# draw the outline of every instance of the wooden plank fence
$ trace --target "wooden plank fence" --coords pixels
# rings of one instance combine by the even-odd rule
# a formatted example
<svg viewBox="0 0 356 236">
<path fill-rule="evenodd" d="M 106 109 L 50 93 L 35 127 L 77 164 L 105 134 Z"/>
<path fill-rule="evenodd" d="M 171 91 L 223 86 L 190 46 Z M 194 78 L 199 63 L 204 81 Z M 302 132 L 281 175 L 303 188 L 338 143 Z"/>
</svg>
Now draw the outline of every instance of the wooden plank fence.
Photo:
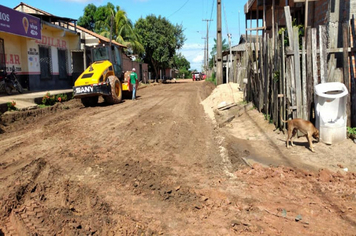
<svg viewBox="0 0 356 236">
<path fill-rule="evenodd" d="M 352 127 L 356 127 L 356 90 L 355 71 L 355 50 L 351 50 L 351 57 L 349 57 L 350 65 L 351 76 L 350 79 L 351 81 L 350 88 L 352 92 L 351 95 L 351 112 L 350 110 L 351 116 L 351 125 Z M 353 15 L 351 23 L 352 43 L 352 49 L 354 49 L 356 44 L 355 20 L 354 15 Z"/>
<path fill-rule="evenodd" d="M 327 48 L 327 31 L 325 26 L 319 26 L 318 29 L 309 27 L 304 31 L 305 35 L 300 39 L 298 27 L 292 25 L 292 21 L 290 14 L 289 5 L 284 8 L 286 19 L 286 30 L 278 33 L 278 25 L 276 24 L 273 38 L 266 33 L 259 39 L 255 45 L 249 47 L 246 66 L 247 72 L 248 83 L 246 87 L 246 100 L 253 102 L 259 111 L 264 113 L 271 123 L 272 121 L 278 129 L 285 130 L 285 125 L 280 119 L 281 117 L 285 120 L 289 118 L 301 118 L 315 122 L 314 105 L 314 86 L 320 83 L 331 82 L 343 82 L 346 86 L 349 93 L 347 103 L 347 111 L 348 121 L 347 126 L 356 127 L 356 112 L 355 53 L 356 37 L 354 16 L 350 23 L 343 23 L 343 48 L 337 49 L 333 49 Z M 337 68 L 336 63 L 335 53 L 343 53 L 343 71 L 342 76 L 336 76 L 336 72 Z M 285 45 L 284 39 L 285 32 L 287 33 L 289 45 Z M 253 52 L 252 48 L 258 51 Z M 351 36 L 350 45 L 348 43 Z"/>
</svg>

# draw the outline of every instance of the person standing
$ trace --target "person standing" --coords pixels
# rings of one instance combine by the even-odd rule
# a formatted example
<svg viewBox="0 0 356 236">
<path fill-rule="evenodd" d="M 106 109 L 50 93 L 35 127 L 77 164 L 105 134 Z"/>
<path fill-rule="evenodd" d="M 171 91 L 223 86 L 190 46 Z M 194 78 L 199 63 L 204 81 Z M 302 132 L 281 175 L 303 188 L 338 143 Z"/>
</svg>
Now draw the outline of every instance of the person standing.
<svg viewBox="0 0 356 236">
<path fill-rule="evenodd" d="M 130 82 L 132 86 L 132 100 L 136 100 L 136 91 L 138 82 L 138 78 L 136 72 L 135 73 L 135 68 L 133 68 L 131 73 L 130 76 Z"/>
</svg>

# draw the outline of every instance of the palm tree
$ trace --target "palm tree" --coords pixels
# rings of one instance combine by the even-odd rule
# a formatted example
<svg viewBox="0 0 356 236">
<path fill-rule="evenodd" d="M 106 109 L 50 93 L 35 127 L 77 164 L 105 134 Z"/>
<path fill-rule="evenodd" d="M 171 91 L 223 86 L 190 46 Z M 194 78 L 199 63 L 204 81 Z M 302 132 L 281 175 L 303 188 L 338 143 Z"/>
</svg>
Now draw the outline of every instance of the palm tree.
<svg viewBox="0 0 356 236">
<path fill-rule="evenodd" d="M 117 36 L 116 41 L 128 47 L 129 50 L 136 54 L 141 54 L 145 52 L 143 45 L 140 43 L 139 38 L 137 34 L 134 30 L 132 22 L 129 18 L 127 18 L 126 12 L 117 7 L 117 11 L 115 16 L 116 28 L 115 26 Z"/>
<path fill-rule="evenodd" d="M 214 46 L 212 48 L 211 53 L 210 51 L 211 57 L 209 61 L 209 68 L 213 68 L 214 63 L 214 59 L 215 55 L 217 52 L 217 41 L 214 37 Z M 229 45 L 226 41 L 226 39 L 223 39 L 222 42 L 222 51 L 224 51 L 228 49 L 229 49 Z"/>
<path fill-rule="evenodd" d="M 144 48 L 140 42 L 137 33 L 134 31 L 132 22 L 127 16 L 126 12 L 123 9 L 122 11 L 118 5 L 116 11 L 116 13 L 108 4 L 107 8 L 109 13 L 113 19 L 113 23 L 112 27 L 107 26 L 105 27 L 101 27 L 102 31 L 101 30 L 100 35 L 110 38 L 112 33 L 112 39 L 121 44 L 126 46 L 129 53 L 136 54 L 141 54 L 145 52 Z M 104 22 L 96 22 L 99 24 L 109 24 Z"/>
<path fill-rule="evenodd" d="M 217 53 L 217 41 L 214 37 L 214 46 L 213 46 L 211 51 L 210 53 L 212 57 Z M 222 42 L 222 51 L 224 51 L 228 49 L 229 48 L 229 44 L 226 41 L 226 39 L 223 39 Z"/>
</svg>

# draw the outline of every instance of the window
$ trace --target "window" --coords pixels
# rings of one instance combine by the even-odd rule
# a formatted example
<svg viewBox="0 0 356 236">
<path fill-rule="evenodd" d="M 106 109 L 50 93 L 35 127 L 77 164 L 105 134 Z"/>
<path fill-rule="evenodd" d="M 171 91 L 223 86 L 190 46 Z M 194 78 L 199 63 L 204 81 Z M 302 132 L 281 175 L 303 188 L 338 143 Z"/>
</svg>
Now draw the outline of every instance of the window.
<svg viewBox="0 0 356 236">
<path fill-rule="evenodd" d="M 94 48 L 93 51 L 94 61 L 107 60 L 109 59 L 109 56 L 108 47 L 96 47 L 98 48 Z"/>
<path fill-rule="evenodd" d="M 40 44 L 39 48 L 40 64 L 41 75 L 41 79 L 51 79 L 51 70 L 50 49 L 49 47 L 41 46 Z"/>
<path fill-rule="evenodd" d="M 66 50 L 58 49 L 58 55 L 59 71 L 59 78 L 62 79 L 67 79 L 67 63 Z"/>
<path fill-rule="evenodd" d="M 114 57 L 113 57 L 115 62 L 114 65 L 114 69 L 115 73 L 118 77 L 121 76 L 122 71 L 120 53 L 119 49 L 116 47 L 114 47 L 114 49 L 113 53 Z"/>
</svg>

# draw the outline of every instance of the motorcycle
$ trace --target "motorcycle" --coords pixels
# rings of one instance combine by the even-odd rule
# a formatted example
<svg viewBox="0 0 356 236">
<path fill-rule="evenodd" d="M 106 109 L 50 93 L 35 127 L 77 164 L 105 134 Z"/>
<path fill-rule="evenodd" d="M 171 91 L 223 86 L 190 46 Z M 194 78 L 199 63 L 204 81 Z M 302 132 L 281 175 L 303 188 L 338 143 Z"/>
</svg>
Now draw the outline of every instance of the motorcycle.
<svg viewBox="0 0 356 236">
<path fill-rule="evenodd" d="M 15 73 L 15 69 L 13 68 L 11 73 L 9 74 L 4 70 L 0 70 L 0 90 L 5 90 L 5 92 L 9 95 L 11 95 L 13 90 L 17 90 L 19 93 L 23 93 L 23 89 L 17 78 L 16 74 Z"/>
</svg>

